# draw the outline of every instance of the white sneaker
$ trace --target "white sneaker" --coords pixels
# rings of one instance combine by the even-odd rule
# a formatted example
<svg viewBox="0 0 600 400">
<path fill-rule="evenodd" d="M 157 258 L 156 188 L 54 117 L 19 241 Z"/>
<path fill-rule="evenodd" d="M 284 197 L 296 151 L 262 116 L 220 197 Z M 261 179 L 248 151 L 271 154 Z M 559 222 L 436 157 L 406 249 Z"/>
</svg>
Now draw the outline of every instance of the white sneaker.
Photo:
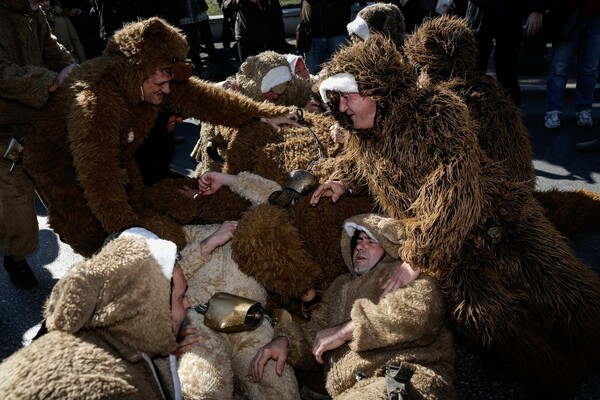
<svg viewBox="0 0 600 400">
<path fill-rule="evenodd" d="M 589 127 L 593 125 L 593 121 L 591 115 L 591 110 L 589 109 L 585 109 L 580 111 L 576 111 L 577 122 L 578 126 L 583 127 Z"/>
<path fill-rule="evenodd" d="M 546 112 L 544 119 L 545 119 L 545 127 L 549 129 L 558 129 L 560 126 L 560 121 L 559 114 L 562 112 L 554 110 L 556 111 L 550 111 Z"/>
</svg>

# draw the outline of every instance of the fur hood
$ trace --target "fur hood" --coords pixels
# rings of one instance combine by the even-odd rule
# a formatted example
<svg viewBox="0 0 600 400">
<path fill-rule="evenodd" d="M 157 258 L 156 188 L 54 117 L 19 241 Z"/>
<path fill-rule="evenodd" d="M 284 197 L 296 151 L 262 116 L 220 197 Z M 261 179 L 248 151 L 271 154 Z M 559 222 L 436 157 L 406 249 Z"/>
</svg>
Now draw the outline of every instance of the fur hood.
<svg viewBox="0 0 600 400">
<path fill-rule="evenodd" d="M 380 3 L 375 3 L 365 7 L 359 11 L 354 21 L 350 22 L 347 26 L 348 33 L 353 37 L 354 35 L 364 41 L 372 33 L 377 33 L 389 36 L 396 44 L 401 49 L 405 39 L 405 19 L 399 7 L 394 4 Z"/>
<path fill-rule="evenodd" d="M 437 81 L 444 80 L 454 77 L 464 77 L 469 73 L 476 72 L 478 50 L 474 36 L 466 21 L 462 18 L 449 16 L 441 16 L 437 18 L 425 20 L 406 41 L 404 48 L 405 54 L 410 63 L 422 71 L 427 73 L 432 80 Z"/>
<path fill-rule="evenodd" d="M 140 87 L 144 81 L 154 74 L 156 69 L 171 67 L 174 63 L 186 60 L 189 47 L 184 36 L 180 30 L 170 25 L 165 21 L 157 17 L 129 23 L 115 33 L 108 42 L 102 57 L 107 68 L 107 73 L 120 80 L 119 84 L 124 88 L 128 98 L 137 102 L 141 101 L 140 92 Z M 123 71 L 119 74 L 114 74 L 114 71 Z M 112 61 L 107 64 L 106 59 Z"/>
<path fill-rule="evenodd" d="M 82 331 L 95 331 L 106 337 L 117 340 L 128 347 L 137 351 L 152 354 L 168 354 L 176 348 L 176 337 L 172 330 L 171 313 L 171 285 L 148 244 L 150 239 L 145 239 L 138 236 L 123 236 L 109 242 L 98 254 L 76 265 L 56 284 L 46 304 L 44 313 L 49 331 L 60 331 L 73 334 Z M 171 244 L 173 254 L 176 248 L 171 242 L 160 240 L 164 244 Z"/>
<path fill-rule="evenodd" d="M 291 71 L 289 63 L 286 56 L 272 51 L 266 51 L 254 56 L 248 57 L 246 61 L 242 64 L 235 78 L 240 87 L 240 92 L 256 101 L 263 101 L 263 94 L 275 88 L 281 90 L 285 89 L 285 93 L 276 100 L 275 104 L 285 106 L 292 106 L 303 107 L 311 94 L 311 84 L 303 79 L 297 76 Z"/>
<path fill-rule="evenodd" d="M 377 214 L 360 214 L 347 219 L 344 223 L 341 238 L 341 249 L 344 262 L 351 273 L 354 274 L 351 250 L 351 239 L 357 229 L 364 231 L 370 237 L 378 241 L 385 251 L 387 256 L 381 261 L 386 262 L 398 259 L 398 250 L 401 244 L 397 227 L 398 222 L 390 218 L 387 218 Z"/>
<path fill-rule="evenodd" d="M 390 39 L 381 35 L 371 35 L 366 40 L 340 49 L 332 59 L 324 64 L 323 74 L 328 77 L 339 74 L 349 73 L 356 81 L 360 94 L 364 96 L 370 96 L 375 100 L 377 107 L 374 128 L 362 130 L 358 134 L 362 137 L 378 140 L 376 136 L 388 131 L 397 124 L 397 117 L 392 110 L 397 109 L 397 104 L 410 101 L 411 97 L 406 93 L 417 86 L 417 75 L 413 69 L 398 51 L 394 42 Z M 347 128 L 352 130 L 352 123 L 345 114 L 339 115 L 339 96 L 327 91 L 327 105 L 336 118 Z"/>
</svg>

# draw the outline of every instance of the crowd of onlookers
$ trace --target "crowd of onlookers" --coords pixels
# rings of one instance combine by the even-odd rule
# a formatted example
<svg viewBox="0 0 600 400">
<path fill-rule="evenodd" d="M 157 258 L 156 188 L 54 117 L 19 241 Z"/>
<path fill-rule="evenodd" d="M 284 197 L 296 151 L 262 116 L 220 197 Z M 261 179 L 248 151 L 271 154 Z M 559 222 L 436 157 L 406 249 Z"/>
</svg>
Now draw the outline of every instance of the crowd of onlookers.
<svg viewBox="0 0 600 400">
<path fill-rule="evenodd" d="M 534 56 L 538 71 L 548 71 L 545 125 L 548 129 L 560 128 L 560 116 L 563 111 L 562 99 L 571 69 L 577 59 L 577 82 L 575 112 L 578 126 L 588 127 L 593 125 L 592 113 L 593 93 L 597 79 L 600 56 L 600 4 L 587 0 L 559 1 L 550 0 L 508 1 L 388 0 L 400 8 L 405 20 L 406 32 L 410 33 L 424 18 L 437 16 L 440 11 L 465 17 L 475 34 L 479 50 L 478 67 L 483 71 L 487 70 L 492 50 L 494 68 L 498 80 L 517 105 L 521 100 L 520 89 L 518 80 L 520 59 L 524 42 L 527 48 Z M 48 0 L 42 4 L 54 33 L 79 63 L 100 54 L 107 38 L 125 22 L 156 15 L 164 18 L 184 31 L 190 45 L 189 57 L 193 61 L 199 76 L 211 79 L 211 73 L 201 74 L 205 69 L 200 53 L 208 54 L 208 59 L 204 63 L 214 64 L 216 60 L 214 43 L 207 12 L 208 6 L 205 0 L 129 1 L 67 0 L 55 1 Z M 219 5 L 223 14 L 222 35 L 223 47 L 229 50 L 233 38 L 239 63 L 248 57 L 270 49 L 285 54 L 294 50 L 286 40 L 279 0 L 223 0 Z M 309 24 L 312 37 L 310 49 L 304 55 L 307 67 L 312 74 L 318 74 L 321 65 L 348 39 L 347 25 L 351 20 L 353 4 L 367 5 L 353 0 L 303 0 L 299 3 L 301 20 Z M 581 150 L 591 150 L 594 146 L 577 146 Z M 552 43 L 550 55 L 546 43 Z"/>
</svg>

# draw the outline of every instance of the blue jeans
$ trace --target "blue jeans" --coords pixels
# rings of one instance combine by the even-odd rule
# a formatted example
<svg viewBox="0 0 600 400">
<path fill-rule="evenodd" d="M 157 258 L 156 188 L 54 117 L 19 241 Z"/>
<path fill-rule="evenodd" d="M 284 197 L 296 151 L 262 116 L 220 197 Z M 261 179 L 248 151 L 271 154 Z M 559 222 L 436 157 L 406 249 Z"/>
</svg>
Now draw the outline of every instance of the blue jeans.
<svg viewBox="0 0 600 400">
<path fill-rule="evenodd" d="M 306 65 L 311 74 L 318 74 L 321 70 L 321 64 L 326 61 L 328 61 L 333 54 L 342 44 L 346 43 L 348 39 L 348 35 L 345 33 L 343 34 L 326 38 L 316 37 L 312 37 L 311 51 L 306 54 Z"/>
<path fill-rule="evenodd" d="M 563 111 L 562 99 L 568 79 L 569 68 L 577 55 L 576 96 L 576 102 L 575 107 L 576 111 L 590 109 L 594 100 L 594 90 L 597 83 L 600 59 L 600 15 L 581 21 L 574 36 L 569 40 L 552 43 L 552 62 L 547 81 L 547 111 Z"/>
</svg>

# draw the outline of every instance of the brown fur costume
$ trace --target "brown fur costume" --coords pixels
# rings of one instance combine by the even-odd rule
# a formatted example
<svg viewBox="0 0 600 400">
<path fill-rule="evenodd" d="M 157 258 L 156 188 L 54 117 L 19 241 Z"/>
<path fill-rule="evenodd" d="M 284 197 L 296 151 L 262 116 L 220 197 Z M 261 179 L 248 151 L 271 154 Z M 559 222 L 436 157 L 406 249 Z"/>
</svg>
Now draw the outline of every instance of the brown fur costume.
<svg viewBox="0 0 600 400">
<path fill-rule="evenodd" d="M 479 144 L 489 158 L 499 163 L 508 173 L 510 178 L 518 182 L 526 182 L 533 191 L 536 179 L 532 161 L 532 152 L 527 129 L 522 122 L 519 110 L 506 92 L 495 79 L 477 70 L 477 45 L 472 32 L 465 20 L 457 17 L 441 16 L 441 17 L 424 21 L 408 39 L 404 47 L 404 51 L 409 61 L 413 64 L 430 80 L 440 84 L 457 94 L 465 103 L 477 127 Z M 600 197 L 591 191 L 564 192 L 553 190 L 549 192 L 534 192 L 536 199 L 542 203 L 547 217 L 563 235 L 571 236 L 586 229 L 598 227 L 600 223 Z"/>
<path fill-rule="evenodd" d="M 355 326 L 351 340 L 334 347 L 324 355 L 324 372 L 327 390 L 333 399 L 388 399 L 383 368 L 387 365 L 397 365 L 407 360 L 415 366 L 415 373 L 407 384 L 407 398 L 450 400 L 456 398 L 453 386 L 455 356 L 451 332 L 445 325 L 443 297 L 435 279 L 424 273 L 408 285 L 380 298 L 383 284 L 401 262 L 397 258 L 398 248 L 401 244 L 393 220 L 376 215 L 357 215 L 348 221 L 352 226 L 344 225 L 344 231 L 341 236 L 341 250 L 350 274 L 346 273 L 337 278 L 324 294 L 322 303 L 308 323 L 287 322 L 276 326 L 276 334 L 287 337 L 289 342 L 288 362 L 293 366 L 307 369 L 314 368 L 317 364 L 311 351 L 316 333 L 352 320 Z M 354 229 L 362 229 L 379 242 L 386 253 L 374 268 L 359 277 L 353 272 L 351 242 Z M 271 363 L 266 365 L 265 370 L 274 368 Z M 360 372 L 365 377 L 361 380 L 356 379 Z"/>
<path fill-rule="evenodd" d="M 160 355 L 168 355 L 178 348 L 173 328 L 171 309 L 171 279 L 177 250 L 173 244 L 128 232 L 107 244 L 98 254 L 70 268 L 56 284 L 45 304 L 44 311 L 48 332 L 0 363 L 0 390 L 4 399 L 50 399 L 65 400 L 88 399 L 140 399 L 157 400 L 174 397 L 172 373 L 159 367 Z M 159 248 L 164 263 L 158 262 L 152 247 Z M 148 356 L 152 357 L 158 371 L 153 371 Z M 175 355 L 171 358 L 175 366 Z"/>
<path fill-rule="evenodd" d="M 278 67 L 290 67 L 285 55 L 279 54 L 272 51 L 266 51 L 254 56 L 248 57 L 235 75 L 228 80 L 229 86 L 236 88 L 241 93 L 259 102 L 266 101 L 263 97 L 261 86 L 268 72 Z M 216 152 L 221 159 L 225 157 L 228 145 L 239 132 L 235 129 L 230 129 L 220 126 L 216 126 L 203 122 L 199 140 L 193 155 L 200 163 L 195 171 L 197 176 L 208 170 L 222 170 L 222 161 L 214 157 Z M 297 76 L 290 70 L 290 80 L 272 87 L 266 81 L 264 83 L 269 90 L 278 89 L 278 93 L 284 91 L 275 101 L 275 105 L 304 107 L 311 94 L 311 84 L 303 79 Z M 212 146 L 212 155 L 208 150 L 209 142 Z"/>
<path fill-rule="evenodd" d="M 422 78 L 419 86 L 411 65 L 403 59 L 390 41 L 374 36 L 366 41 L 341 50 L 326 66 L 329 74 L 348 73 L 355 76 L 361 95 L 372 96 L 377 105 L 374 128 L 353 132 L 346 145 L 348 164 L 334 175 L 339 178 L 347 176 L 353 184 L 365 182 L 384 212 L 398 221 L 397 227 L 404 242 L 398 255 L 413 266 L 428 270 L 437 276 L 444 292 L 449 312 L 459 333 L 477 345 L 497 352 L 512 362 L 511 366 L 532 388 L 555 396 L 571 388 L 593 360 L 597 360 L 600 350 L 600 277 L 577 259 L 562 237 L 544 216 L 542 209 L 533 197 L 529 183 L 515 182 L 501 165 L 489 159 L 482 148 L 467 107 L 457 95 Z"/>
<path fill-rule="evenodd" d="M 49 223 L 63 240 L 84 256 L 90 256 L 99 248 L 108 233 L 130 226 L 141 225 L 182 247 L 186 241 L 179 224 L 147 204 L 161 203 L 161 198 L 148 198 L 133 154 L 147 137 L 161 107 L 217 124 L 240 127 L 250 122 L 254 116 L 270 116 L 283 113 L 284 109 L 254 102 L 247 98 L 194 78 L 170 84 L 171 94 L 165 97 L 160 107 L 142 101 L 141 84 L 159 68 L 165 68 L 186 58 L 188 49 L 185 38 L 179 31 L 157 17 L 146 20 L 128 24 L 114 34 L 102 56 L 86 62 L 73 72 L 49 103 L 43 114 L 33 121 L 38 132 L 28 138 L 25 156 L 25 166 L 34 179 L 48 205 Z"/>
<path fill-rule="evenodd" d="M 325 289 L 344 269 L 338 245 L 340 224 L 350 216 L 375 210 L 372 202 L 366 197 L 345 198 L 337 204 L 329 202 L 325 208 L 314 208 L 308 204 L 309 194 L 287 210 L 266 203 L 246 212 L 241 220 L 232 243 L 234 259 L 242 271 L 256 279 L 283 302 L 299 297 L 307 290 L 315 286 Z M 254 123 L 237 130 L 229 129 L 219 129 L 229 135 L 223 172 L 235 174 L 244 171 L 249 171 L 283 184 L 289 171 L 308 168 L 311 163 L 320 159 L 313 137 L 307 127 L 283 126 L 278 133 L 266 125 Z M 335 157 L 341 152 L 341 146 L 330 141 L 329 128 L 335 121 L 330 117 L 304 113 L 306 123 L 319 139 L 325 157 L 331 157 L 317 163 L 311 171 L 319 177 L 328 176 L 333 167 Z M 257 75 L 256 63 L 269 64 L 263 70 L 279 65 L 282 61 L 266 52 L 248 61 L 238 74 L 238 78 L 247 92 L 257 98 L 260 90 L 251 78 Z M 306 83 L 299 84 L 295 76 L 288 86 L 289 96 L 285 98 L 293 104 L 293 87 L 306 87 Z M 307 94 L 303 91 L 295 97 L 297 104 L 304 104 Z M 202 212 L 196 214 L 217 216 L 224 212 Z M 225 212 L 230 211 L 238 205 L 229 202 Z M 213 220 L 202 223 L 213 223 L 219 221 Z M 204 171 L 196 170 L 197 176 Z"/>
<path fill-rule="evenodd" d="M 339 249 L 339 227 L 346 218 L 361 213 L 374 211 L 373 202 L 365 196 L 348 197 L 335 204 L 329 201 L 321 208 L 315 208 L 309 205 L 310 193 L 291 206 L 286 210 L 280 207 L 267 204 L 248 211 L 240 222 L 232 245 L 234 258 L 242 271 L 256 279 L 285 302 L 301 296 L 304 292 L 314 286 L 324 289 L 345 270 Z M 229 173 L 249 171 L 283 184 L 288 172 L 297 169 L 305 169 L 314 161 L 319 161 L 311 171 L 318 177 L 326 177 L 334 168 L 335 158 L 341 151 L 341 145 L 332 143 L 329 137 L 329 127 L 336 121 L 322 115 L 307 114 L 305 116 L 306 123 L 319 139 L 325 156 L 331 158 L 320 160 L 314 140 L 307 127 L 285 126 L 278 133 L 267 127 L 254 125 L 240 129 L 229 144 L 223 171 Z"/>
<path fill-rule="evenodd" d="M 433 82 L 441 84 L 458 95 L 465 103 L 476 126 L 480 146 L 491 160 L 499 162 L 501 166 L 515 181 L 528 183 L 533 190 L 535 183 L 535 172 L 532 162 L 532 151 L 527 129 L 523 124 L 519 110 L 496 79 L 477 70 L 477 46 L 473 33 L 464 19 L 456 17 L 441 16 L 438 18 L 425 20 L 406 41 L 404 51 L 409 61 L 413 64 Z"/>
</svg>

